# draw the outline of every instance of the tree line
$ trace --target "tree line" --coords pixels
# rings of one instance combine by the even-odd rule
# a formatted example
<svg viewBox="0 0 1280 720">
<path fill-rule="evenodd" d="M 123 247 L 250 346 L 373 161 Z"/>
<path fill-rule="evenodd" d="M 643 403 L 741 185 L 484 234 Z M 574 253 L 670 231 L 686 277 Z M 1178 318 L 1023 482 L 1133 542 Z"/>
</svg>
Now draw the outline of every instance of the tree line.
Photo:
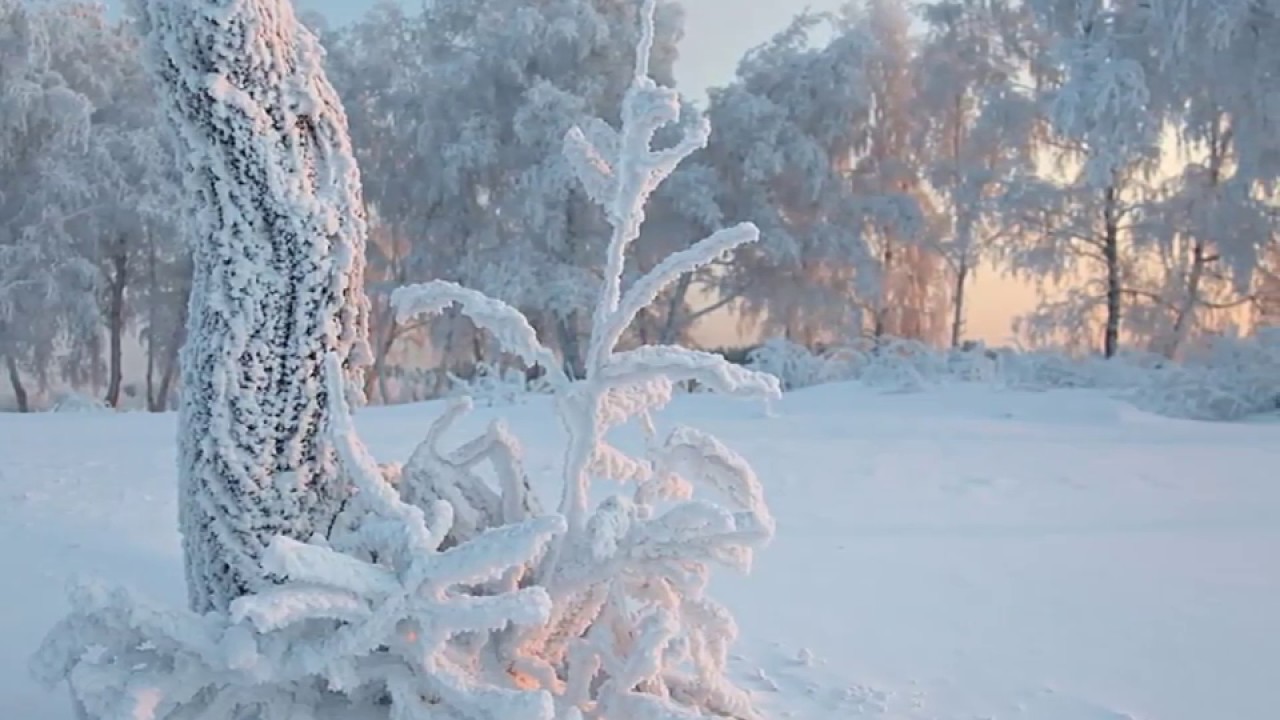
<svg viewBox="0 0 1280 720">
<path fill-rule="evenodd" d="M 673 143 L 702 114 L 717 131 L 654 195 L 630 259 L 636 272 L 649 271 L 690 237 L 709 235 L 731 219 L 755 222 L 762 239 L 680 278 L 639 316 L 625 343 L 691 343 L 699 320 L 726 312 L 750 332 L 815 346 L 893 335 L 951 347 L 965 342 L 966 300 L 977 273 L 1003 273 L 1037 283 L 1042 301 L 1016 327 L 1027 342 L 1107 355 L 1131 349 L 1175 357 L 1233 321 L 1267 319 L 1276 303 L 1274 180 L 1280 168 L 1267 128 L 1266 47 L 1227 21 L 1195 13 L 1174 28 L 1184 35 L 1201 26 L 1211 43 L 1165 48 L 1151 38 L 1173 20 L 1154 11 L 1074 0 L 941 0 L 908 6 L 892 0 L 865 0 L 831 13 L 803 13 L 740 59 L 734 78 L 703 101 L 685 97 L 681 123 L 658 141 Z M 438 392 L 447 379 L 508 358 L 466 319 L 449 313 L 428 322 L 397 319 L 389 301 L 394 287 L 438 278 L 458 282 L 518 306 L 571 374 L 581 374 L 610 223 L 556 148 L 575 124 L 597 145 L 609 139 L 594 117 L 614 121 L 633 72 L 630 51 L 638 31 L 631 4 L 614 0 L 439 0 L 414 10 L 386 1 L 344 27 L 307 18 L 326 51 L 324 66 L 346 110 L 370 229 L 364 268 L 373 361 L 364 392 L 375 403 Z M 191 283 L 190 228 L 196 215 L 216 210 L 183 190 L 179 145 L 161 120 L 130 19 L 111 20 L 94 3 L 0 1 L 0 354 L 17 408 L 30 409 L 53 387 L 74 387 L 112 406 L 173 407 Z M 677 2 L 659 5 L 650 69 L 659 83 L 674 84 L 684 18 Z"/>
</svg>

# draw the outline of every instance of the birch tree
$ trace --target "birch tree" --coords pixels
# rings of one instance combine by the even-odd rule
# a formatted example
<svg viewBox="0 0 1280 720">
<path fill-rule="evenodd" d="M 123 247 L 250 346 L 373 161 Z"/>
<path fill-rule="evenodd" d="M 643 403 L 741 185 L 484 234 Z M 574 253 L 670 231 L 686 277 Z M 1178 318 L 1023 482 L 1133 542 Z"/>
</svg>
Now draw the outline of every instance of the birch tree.
<svg viewBox="0 0 1280 720">
<path fill-rule="evenodd" d="M 917 105 L 921 119 L 919 144 L 925 153 L 925 174 L 929 188 L 939 197 L 943 226 L 930 244 L 947 264 L 952 275 L 950 341 L 953 348 L 962 344 L 968 287 L 981 264 L 992 257 L 996 244 L 1007 230 L 1000 217 L 998 201 L 1015 175 L 1030 171 L 1033 160 L 1033 134 L 1039 118 L 1034 95 L 1018 82 L 1026 69 L 1015 48 L 1006 46 L 999 24 L 1009 17 L 1002 7 L 987 0 L 949 0 L 923 5 L 922 14 L 927 33 L 917 61 Z"/>
<path fill-rule="evenodd" d="M 861 227 L 874 199 L 857 195 L 848 177 L 854 159 L 866 150 L 872 102 L 864 76 L 869 40 L 863 31 L 835 15 L 806 13 L 741 59 L 733 83 L 711 91 L 708 114 L 717 131 L 698 160 L 712 169 L 716 179 L 715 198 L 725 216 L 748 218 L 761 229 L 761 244 L 740 249 L 719 277 L 719 295 L 740 298 L 743 317 L 760 321 L 765 332 L 780 333 L 805 344 L 833 341 L 860 332 L 862 321 L 857 305 L 859 271 L 873 260 Z"/>
</svg>

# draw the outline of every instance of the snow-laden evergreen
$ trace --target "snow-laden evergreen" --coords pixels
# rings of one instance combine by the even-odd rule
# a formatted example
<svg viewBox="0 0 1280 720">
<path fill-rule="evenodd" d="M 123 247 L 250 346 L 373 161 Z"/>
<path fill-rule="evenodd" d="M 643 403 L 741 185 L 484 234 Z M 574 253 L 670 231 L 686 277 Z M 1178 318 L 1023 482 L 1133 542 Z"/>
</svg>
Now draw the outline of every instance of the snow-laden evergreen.
<svg viewBox="0 0 1280 720">
<path fill-rule="evenodd" d="M 349 143 L 344 113 L 322 70 L 322 50 L 284 0 L 144 0 L 137 5 L 149 61 L 182 149 L 196 242 L 188 340 L 184 353 L 180 477 L 184 498 L 181 509 L 191 605 L 195 610 L 226 610 L 235 597 L 273 584 L 259 561 L 273 537 L 281 534 L 301 540 L 326 533 L 347 493 L 324 428 L 327 414 L 322 364 L 326 353 L 335 351 L 352 369 L 366 363 L 367 302 L 361 285 L 366 234 L 358 173 Z"/>
<path fill-rule="evenodd" d="M 732 365 L 719 356 L 666 345 L 617 350 L 628 324 L 672 282 L 759 236 L 750 223 L 716 232 L 623 286 L 627 248 L 640 234 L 646 200 L 683 159 L 706 143 L 710 126 L 701 122 L 672 147 L 653 148 L 656 131 L 680 118 L 679 96 L 647 76 L 656 0 L 646 0 L 633 82 L 624 99 L 619 130 L 597 122 L 591 139 L 576 128 L 565 137 L 564 150 L 592 198 L 602 205 L 613 228 L 581 380 L 562 372 L 525 317 L 505 303 L 443 280 L 399 290 L 391 300 L 402 320 L 455 305 L 510 353 L 547 369 L 557 415 L 568 435 L 559 514 L 543 515 L 521 462 L 519 443 L 500 422 L 452 451 L 441 447 L 441 437 L 471 405 L 458 401 L 435 421 L 425 441 L 405 465 L 378 466 L 357 436 L 352 419 L 345 346 L 327 349 L 322 368 L 325 438 L 317 447 L 332 448 L 341 471 L 341 505 L 327 526 L 304 538 L 282 526 L 255 546 L 209 543 L 196 560 L 246 557 L 235 579 L 248 585 L 234 597 L 220 584 L 193 611 L 159 608 L 124 592 L 87 588 L 73 595 L 73 613 L 50 633 L 35 662 L 38 677 L 51 684 L 67 678 L 76 702 L 89 719 L 336 718 L 545 720 L 758 717 L 750 696 L 727 679 L 728 648 L 738 633 L 733 617 L 706 593 L 713 565 L 748 571 L 754 550 L 773 536 L 774 522 L 755 473 L 743 458 L 707 432 L 678 425 L 660 436 L 653 414 L 670 400 L 676 383 L 688 380 L 729 395 L 772 399 L 781 393 L 776 377 Z M 636 419 L 648 440 L 643 456 L 631 456 L 609 442 L 609 431 Z M 258 514 L 287 512 L 275 494 L 244 495 Z M 620 483 L 625 490 L 598 501 L 592 488 L 603 480 Z M 186 500 L 208 501 L 185 487 Z"/>
</svg>

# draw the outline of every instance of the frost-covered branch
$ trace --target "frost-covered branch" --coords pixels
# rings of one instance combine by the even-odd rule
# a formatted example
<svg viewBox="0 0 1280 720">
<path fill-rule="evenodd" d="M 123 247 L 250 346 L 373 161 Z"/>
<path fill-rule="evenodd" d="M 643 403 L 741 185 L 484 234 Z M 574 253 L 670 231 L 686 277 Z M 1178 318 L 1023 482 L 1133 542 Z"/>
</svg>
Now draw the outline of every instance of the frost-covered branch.
<svg viewBox="0 0 1280 720">
<path fill-rule="evenodd" d="M 454 304 L 478 327 L 491 333 L 505 351 L 519 357 L 530 366 L 540 365 L 552 377 L 556 377 L 558 365 L 552 353 L 543 346 L 535 331 L 523 314 L 506 303 L 452 282 L 437 280 L 426 283 L 398 288 L 391 294 L 391 302 L 397 321 L 403 323 L 417 316 L 438 314 Z"/>
<path fill-rule="evenodd" d="M 476 593 L 471 589 L 495 582 L 530 563 L 565 526 L 558 516 L 534 517 L 488 529 L 451 548 L 441 549 L 455 516 L 449 503 L 435 500 L 426 509 L 405 502 L 381 472 L 356 435 L 344 391 L 345 377 L 339 355 L 329 354 L 326 364 L 331 434 L 356 491 L 344 513 L 346 529 L 317 544 L 278 536 L 262 556 L 263 569 L 279 579 L 276 586 L 235 599 L 227 612 L 202 615 L 155 606 L 124 592 L 86 588 L 73 595 L 73 613 L 51 632 L 36 659 L 37 674 L 49 684 L 69 679 L 76 702 L 93 718 L 146 718 L 173 720 L 254 715 L 268 719 L 303 712 L 314 718 L 389 703 L 389 717 L 419 720 L 437 716 L 430 698 L 444 699 L 459 717 L 550 720 L 555 716 L 550 694 L 511 687 L 507 667 L 482 654 L 468 658 L 457 638 L 508 632 L 513 626 L 539 626 L 553 615 L 545 588 L 508 586 L 505 590 Z"/>
</svg>

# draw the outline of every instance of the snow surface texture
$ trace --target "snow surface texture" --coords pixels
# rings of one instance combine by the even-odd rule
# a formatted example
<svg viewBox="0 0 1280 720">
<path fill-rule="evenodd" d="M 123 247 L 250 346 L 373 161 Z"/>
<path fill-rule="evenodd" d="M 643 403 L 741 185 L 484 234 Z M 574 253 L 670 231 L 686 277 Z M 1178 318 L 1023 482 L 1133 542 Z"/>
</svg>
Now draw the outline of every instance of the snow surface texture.
<svg viewBox="0 0 1280 720">
<path fill-rule="evenodd" d="M 1212 424 L 1152 417 L 1092 390 L 1012 391 L 958 383 L 903 396 L 843 382 L 790 393 L 775 405 L 773 418 L 745 411 L 741 403 L 707 395 L 677 397 L 667 414 L 713 432 L 741 451 L 768 483 L 779 534 L 745 580 L 717 576 L 718 593 L 745 628 L 732 673 L 772 718 L 922 720 L 1179 720 L 1268 720 L 1274 717 L 1274 667 L 1280 652 L 1280 618 L 1273 606 L 1280 589 L 1280 489 L 1273 476 L 1280 459 L 1280 425 Z M 74 576 L 114 577 L 171 606 L 185 601 L 172 477 L 174 415 L 72 413 L 0 417 L 0 569 L 8 594 L 0 625 L 0 717 L 73 720 L 64 691 L 48 691 L 27 680 L 26 661 L 48 627 L 66 612 L 65 585 Z M 501 415 L 525 445 L 525 467 L 545 505 L 557 499 L 563 434 L 546 421 L 553 400 L 536 396 L 520 406 L 461 415 L 447 433 L 460 438 L 481 434 Z M 366 410 L 358 428 L 379 457 L 408 457 L 421 440 L 421 426 L 447 411 L 442 403 Z M 624 450 L 642 451 L 642 439 L 628 433 L 617 441 Z"/>
<path fill-rule="evenodd" d="M 365 235 L 359 176 L 348 138 L 346 117 L 322 70 L 322 52 L 314 37 L 295 20 L 290 3 L 270 0 L 137 1 L 148 60 L 183 150 L 185 179 L 195 207 L 194 279 L 183 368 L 180 479 L 186 501 L 180 505 L 192 608 L 225 611 L 236 596 L 272 585 L 259 561 L 273 537 L 282 534 L 304 541 L 330 527 L 347 493 L 325 430 L 327 408 L 322 366 L 325 353 L 336 352 L 353 368 L 367 364 L 367 302 L 362 289 Z"/>
</svg>

